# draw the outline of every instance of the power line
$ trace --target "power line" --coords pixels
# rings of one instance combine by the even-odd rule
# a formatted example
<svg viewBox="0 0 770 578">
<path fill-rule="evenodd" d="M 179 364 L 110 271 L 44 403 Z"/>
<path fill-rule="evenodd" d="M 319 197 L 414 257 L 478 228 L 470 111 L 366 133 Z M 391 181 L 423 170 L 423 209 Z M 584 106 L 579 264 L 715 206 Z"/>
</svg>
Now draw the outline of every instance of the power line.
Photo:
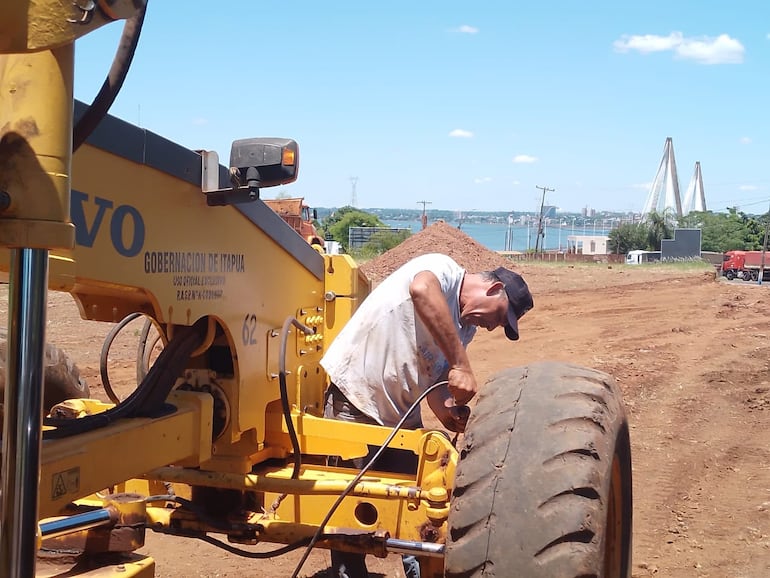
<svg viewBox="0 0 770 578">
<path fill-rule="evenodd" d="M 761 285 L 763 281 L 765 269 L 766 259 L 766 255 L 768 244 L 768 239 L 770 235 L 770 218 L 768 218 L 765 228 L 764 238 L 761 255 L 761 260 L 760 267 L 758 275 L 758 283 Z M 770 207 L 768 213 L 770 216 Z"/>
</svg>

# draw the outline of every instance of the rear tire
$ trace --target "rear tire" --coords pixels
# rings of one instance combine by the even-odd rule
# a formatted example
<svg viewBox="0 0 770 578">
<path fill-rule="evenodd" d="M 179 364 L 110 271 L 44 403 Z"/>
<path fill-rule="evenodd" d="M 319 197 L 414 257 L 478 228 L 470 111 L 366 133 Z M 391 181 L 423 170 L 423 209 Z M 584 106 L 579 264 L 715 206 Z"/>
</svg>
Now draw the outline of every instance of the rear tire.
<svg viewBox="0 0 770 578">
<path fill-rule="evenodd" d="M 84 398 L 89 397 L 89 388 L 87 384 L 80 376 L 79 369 L 69 355 L 61 349 L 51 344 L 45 344 L 43 365 L 44 373 L 43 382 L 44 391 L 43 408 L 45 414 L 55 405 L 69 399 Z M 6 358 L 7 354 L 7 341 L 0 341 L 0 400 L 4 399 Z"/>
<path fill-rule="evenodd" d="M 628 425 L 617 383 L 607 374 L 565 363 L 545 362 L 503 371 L 485 385 L 469 421 L 460 453 L 448 524 L 445 564 L 446 577 L 519 576 L 525 578 L 626 578 L 631 576 L 632 495 L 630 446 Z"/>
<path fill-rule="evenodd" d="M 69 399 L 88 398 L 90 392 L 87 383 L 80 376 L 79 370 L 73 359 L 63 350 L 50 344 L 46 344 L 44 362 L 44 409 L 46 413 L 55 405 Z"/>
</svg>

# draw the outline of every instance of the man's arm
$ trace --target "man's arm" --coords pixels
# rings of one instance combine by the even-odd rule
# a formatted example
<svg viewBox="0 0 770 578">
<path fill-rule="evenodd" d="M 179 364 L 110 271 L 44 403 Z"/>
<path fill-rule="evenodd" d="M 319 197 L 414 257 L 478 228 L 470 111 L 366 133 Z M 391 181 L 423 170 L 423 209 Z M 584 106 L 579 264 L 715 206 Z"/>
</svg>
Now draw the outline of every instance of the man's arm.
<svg viewBox="0 0 770 578">
<path fill-rule="evenodd" d="M 456 406 L 447 386 L 439 386 L 428 394 L 427 399 L 430 408 L 445 427 L 451 431 L 458 432 L 464 432 L 465 428 L 470 412 L 468 406 Z"/>
<path fill-rule="evenodd" d="M 453 396 L 458 405 L 465 405 L 472 399 L 478 389 L 465 348 L 460 339 L 453 322 L 449 308 L 437 277 L 431 271 L 422 271 L 415 276 L 410 286 L 410 294 L 417 313 L 433 337 L 449 363 L 449 371 L 447 376 L 449 393 Z"/>
</svg>

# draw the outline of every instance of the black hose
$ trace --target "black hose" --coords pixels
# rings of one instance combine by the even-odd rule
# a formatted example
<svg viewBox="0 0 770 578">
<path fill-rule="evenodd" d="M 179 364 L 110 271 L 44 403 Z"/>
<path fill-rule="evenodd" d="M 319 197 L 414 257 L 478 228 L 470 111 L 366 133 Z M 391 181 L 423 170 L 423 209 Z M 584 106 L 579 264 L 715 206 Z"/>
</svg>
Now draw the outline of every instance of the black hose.
<svg viewBox="0 0 770 578">
<path fill-rule="evenodd" d="M 295 317 L 288 317 L 284 323 L 281 332 L 281 338 L 279 360 L 279 382 L 282 410 L 283 415 L 287 428 L 294 454 L 294 464 L 291 479 L 298 479 L 301 467 L 301 453 L 297 435 L 291 417 L 291 411 L 289 403 L 287 383 L 286 382 L 286 352 L 287 340 L 290 326 L 293 325 L 299 330 L 306 334 L 310 334 L 315 333 L 313 329 L 300 323 Z"/>
<path fill-rule="evenodd" d="M 43 439 L 58 439 L 94 430 L 112 423 L 121 418 L 140 417 L 153 417 L 172 410 L 165 402 L 177 379 L 184 369 L 192 353 L 204 343 L 209 320 L 204 316 L 191 327 L 182 327 L 177 331 L 137 389 L 118 405 L 106 411 L 76 419 L 45 418 L 43 424 L 57 428 L 43 431 Z"/>
<path fill-rule="evenodd" d="M 361 479 L 381 455 L 404 424 L 413 411 L 418 408 L 423 399 L 431 392 L 437 388 L 447 384 L 447 381 L 441 381 L 430 386 L 416 399 L 399 421 L 393 428 L 389 435 L 372 457 L 359 472 L 349 483 L 333 504 L 322 521 L 319 525 L 315 533 L 293 573 L 291 578 L 296 578 L 298 574 L 308 557 L 314 546 L 321 537 L 326 525 L 343 500 L 355 487 Z"/>
<path fill-rule="evenodd" d="M 304 538 L 295 542 L 268 552 L 256 552 L 248 551 L 238 548 L 207 535 L 196 537 L 210 544 L 223 549 L 230 553 L 244 557 L 254 559 L 267 559 L 273 557 L 282 555 L 307 545 L 311 538 Z M 324 539 L 335 536 L 329 534 L 325 534 L 321 537 Z"/>
<path fill-rule="evenodd" d="M 136 319 L 143 314 L 135 312 L 126 316 L 116 325 L 111 330 L 106 337 L 102 347 L 100 358 L 100 372 L 103 386 L 108 397 L 116 405 L 122 402 L 113 389 L 110 382 L 108 372 L 108 357 L 111 346 L 117 336 L 128 324 Z"/>
<path fill-rule="evenodd" d="M 303 538 L 292 543 L 268 552 L 254 552 L 241 549 L 225 543 L 220 540 L 204 534 L 203 535 L 193 536 L 212 545 L 223 549 L 230 553 L 238 555 L 243 557 L 255 559 L 267 559 L 276 556 L 282 555 L 307 545 L 312 538 Z M 221 532 L 226 532 L 228 527 L 222 525 L 219 521 L 214 519 L 191 501 L 172 494 L 150 496 L 144 499 L 145 503 L 164 501 L 178 503 L 182 509 L 188 509 L 199 518 L 203 522 Z M 320 539 L 325 539 L 338 536 L 334 534 L 323 534 Z"/>
<path fill-rule="evenodd" d="M 290 317 L 285 320 L 281 333 L 281 340 L 279 358 L 279 384 L 282 412 L 293 449 L 293 461 L 294 461 L 291 479 L 298 479 L 301 471 L 301 450 L 299 444 L 297 435 L 291 417 L 291 409 L 289 404 L 285 365 L 287 341 L 290 325 L 294 325 L 300 330 L 307 334 L 314 333 L 313 329 L 300 323 L 295 317 Z M 285 492 L 277 496 L 271 505 L 269 511 L 271 513 L 275 513 L 283 500 L 288 496 Z"/>
<path fill-rule="evenodd" d="M 148 341 L 150 331 L 154 325 L 152 318 L 148 317 L 144 324 L 140 334 L 137 349 L 137 383 L 140 383 L 146 376 L 149 370 L 150 362 L 153 350 L 157 342 L 163 337 L 159 329 L 158 334 L 153 340 L 148 348 Z"/>
<path fill-rule="evenodd" d="M 134 16 L 126 20 L 120 41 L 109 72 L 100 90 L 85 113 L 79 118 L 73 130 L 73 138 L 72 151 L 75 152 L 85 141 L 104 117 L 114 101 L 122 86 L 132 61 L 139 38 L 147 8 L 147 2 L 138 10 Z"/>
</svg>

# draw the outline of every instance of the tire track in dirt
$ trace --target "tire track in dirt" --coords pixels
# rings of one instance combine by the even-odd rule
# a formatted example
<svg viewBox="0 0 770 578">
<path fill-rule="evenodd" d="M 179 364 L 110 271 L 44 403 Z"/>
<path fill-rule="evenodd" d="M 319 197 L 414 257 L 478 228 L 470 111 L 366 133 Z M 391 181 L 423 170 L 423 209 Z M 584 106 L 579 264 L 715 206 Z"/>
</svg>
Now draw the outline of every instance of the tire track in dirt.
<svg viewBox="0 0 770 578">
<path fill-rule="evenodd" d="M 552 287 L 536 297 L 536 309 L 521 321 L 522 341 L 512 348 L 503 342 L 472 351 L 472 362 L 492 374 L 491 362 L 508 356 L 515 364 L 537 359 L 560 359 L 604 370 L 617 378 L 623 390 L 631 426 L 635 501 L 634 576 L 720 577 L 729 576 L 753 577 L 770 574 L 767 533 L 770 479 L 768 467 L 770 396 L 768 364 L 770 324 L 759 312 L 768 311 L 766 289 L 706 281 L 707 276 L 686 276 L 564 292 Z"/>
<path fill-rule="evenodd" d="M 728 306 L 733 295 L 695 287 L 691 294 L 690 307 L 676 315 L 685 323 L 695 323 L 696 330 L 681 335 L 679 339 L 660 339 L 652 345 L 665 352 L 670 375 L 645 393 L 643 389 L 635 402 L 636 416 L 632 438 L 647 440 L 635 445 L 635 463 L 647 465 L 634 468 L 637 503 L 644 505 L 643 516 L 636 521 L 635 546 L 637 577 L 659 573 L 668 576 L 708 576 L 708 549 L 721 545 L 727 536 L 719 530 L 726 520 L 735 523 L 735 514 L 751 515 L 747 508 L 752 492 L 741 485 L 737 475 L 748 459 L 767 458 L 764 441 L 758 446 L 746 445 L 746 428 L 766 427 L 764 416 L 746 416 L 734 399 L 735 393 L 758 381 L 767 381 L 767 364 L 758 358 L 741 363 L 748 378 L 723 389 L 712 387 L 706 375 L 710 372 L 722 375 L 735 369 L 735 348 L 746 351 L 752 347 L 752 337 L 748 331 L 734 332 L 735 323 L 745 329 L 757 316 L 747 309 L 736 310 Z M 710 323 L 710 340 L 702 339 L 697 326 Z M 720 494 L 711 489 L 720 486 L 731 489 Z M 748 556 L 732 561 L 737 564 L 747 564 Z M 761 487 L 768 487 L 770 480 L 765 474 Z M 732 334 L 731 344 L 723 338 Z M 730 314 L 722 314 L 726 307 Z"/>
</svg>

